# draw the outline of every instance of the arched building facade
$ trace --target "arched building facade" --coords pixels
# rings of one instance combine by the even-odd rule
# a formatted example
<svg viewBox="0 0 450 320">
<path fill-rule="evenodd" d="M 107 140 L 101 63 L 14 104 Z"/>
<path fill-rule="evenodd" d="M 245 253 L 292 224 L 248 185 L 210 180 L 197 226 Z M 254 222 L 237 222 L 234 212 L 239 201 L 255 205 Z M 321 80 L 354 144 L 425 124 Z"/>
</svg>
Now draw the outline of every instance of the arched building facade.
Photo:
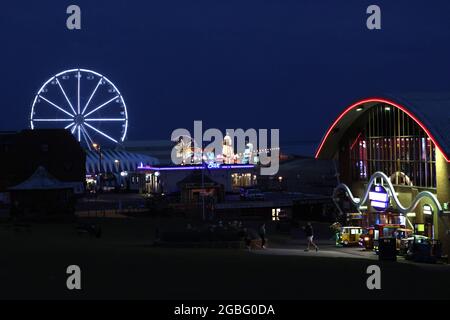
<svg viewBox="0 0 450 320">
<path fill-rule="evenodd" d="M 423 234 L 448 243 L 448 207 L 450 200 L 450 95 L 411 95 L 407 95 L 369 98 L 361 100 L 349 106 L 339 115 L 326 132 L 316 152 L 316 158 L 325 159 L 335 159 L 339 168 L 340 187 L 356 208 L 365 215 L 368 224 L 385 223 L 401 223 L 415 229 L 416 233 Z M 377 200 L 383 201 L 383 193 L 388 193 L 386 205 L 381 204 Z M 375 190 L 376 185 L 382 187 Z"/>
</svg>

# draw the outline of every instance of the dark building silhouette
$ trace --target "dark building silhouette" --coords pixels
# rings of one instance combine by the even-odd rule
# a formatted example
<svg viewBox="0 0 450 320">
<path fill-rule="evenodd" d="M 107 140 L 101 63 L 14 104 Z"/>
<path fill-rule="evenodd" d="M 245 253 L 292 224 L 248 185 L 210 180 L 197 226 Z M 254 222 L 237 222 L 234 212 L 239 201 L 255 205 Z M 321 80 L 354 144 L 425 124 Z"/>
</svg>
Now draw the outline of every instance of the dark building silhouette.
<svg viewBox="0 0 450 320">
<path fill-rule="evenodd" d="M 62 129 L 41 129 L 37 130 L 24 130 L 20 132 L 0 132 L 0 163 L 2 170 L 0 177 L 0 201 L 4 202 L 8 200 L 8 188 L 15 186 L 26 180 L 36 172 L 37 168 L 41 166 L 47 170 L 51 175 L 60 181 L 72 186 L 75 193 L 83 192 L 85 180 L 85 169 L 86 155 L 84 150 L 69 131 Z"/>
</svg>

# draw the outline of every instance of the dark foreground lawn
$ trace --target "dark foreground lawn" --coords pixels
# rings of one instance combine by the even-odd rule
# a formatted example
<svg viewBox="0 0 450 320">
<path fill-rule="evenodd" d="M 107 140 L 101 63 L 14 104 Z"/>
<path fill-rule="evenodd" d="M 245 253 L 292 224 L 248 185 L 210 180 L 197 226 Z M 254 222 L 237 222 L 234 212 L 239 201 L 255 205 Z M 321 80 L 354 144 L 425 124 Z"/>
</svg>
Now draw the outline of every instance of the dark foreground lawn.
<svg viewBox="0 0 450 320">
<path fill-rule="evenodd" d="M 104 224 L 104 237 L 97 239 L 76 235 L 74 225 L 34 225 L 31 232 L 23 231 L 17 232 L 0 224 L 0 299 L 179 299 L 183 300 L 192 299 L 356 299 L 371 298 L 394 299 L 429 299 L 450 298 L 450 268 L 446 266 L 427 266 L 399 263 L 382 263 L 363 259 L 287 256 L 254 254 L 243 250 L 227 249 L 169 249 L 150 247 L 154 222 L 121 220 Z M 373 263 L 380 264 L 382 271 L 382 290 L 374 292 L 366 288 L 366 267 Z M 80 265 L 82 272 L 82 290 L 77 292 L 66 290 L 66 267 L 73 264 Z"/>
</svg>

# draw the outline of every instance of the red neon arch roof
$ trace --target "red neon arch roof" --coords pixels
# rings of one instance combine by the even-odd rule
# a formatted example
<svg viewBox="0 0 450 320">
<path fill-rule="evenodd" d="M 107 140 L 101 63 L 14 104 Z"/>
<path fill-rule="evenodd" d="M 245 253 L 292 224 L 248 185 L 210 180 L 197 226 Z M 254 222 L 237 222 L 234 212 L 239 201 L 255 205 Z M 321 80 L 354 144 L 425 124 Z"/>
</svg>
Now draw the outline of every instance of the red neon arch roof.
<svg viewBox="0 0 450 320">
<path fill-rule="evenodd" d="M 422 121 L 421 121 L 410 111 L 404 106 L 386 98 L 381 98 L 373 97 L 371 98 L 363 99 L 349 106 L 339 115 L 328 129 L 323 137 L 319 146 L 316 151 L 315 156 L 316 160 L 318 158 L 323 148 L 331 133 L 338 123 L 351 111 L 361 105 L 368 103 L 383 103 L 388 104 L 399 109 L 405 113 L 416 122 L 419 126 L 428 136 L 432 140 L 436 147 L 441 153 L 447 162 L 450 162 L 450 158 L 443 152 L 443 148 L 441 146 Z"/>
</svg>

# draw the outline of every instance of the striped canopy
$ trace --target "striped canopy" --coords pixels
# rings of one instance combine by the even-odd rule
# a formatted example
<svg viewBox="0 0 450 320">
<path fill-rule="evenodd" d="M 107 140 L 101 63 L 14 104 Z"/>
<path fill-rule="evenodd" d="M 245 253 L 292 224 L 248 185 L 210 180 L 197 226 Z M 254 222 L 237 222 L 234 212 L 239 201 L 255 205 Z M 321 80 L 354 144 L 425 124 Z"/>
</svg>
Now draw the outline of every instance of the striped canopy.
<svg viewBox="0 0 450 320">
<path fill-rule="evenodd" d="M 135 171 L 138 166 L 142 164 L 155 165 L 159 164 L 158 159 L 150 156 L 120 150 L 108 149 L 101 150 L 101 160 L 99 159 L 100 155 L 96 150 L 92 150 L 86 151 L 86 174 L 111 173 L 119 173 L 123 171 Z M 101 162 L 101 170 L 99 170 L 100 164 Z"/>
</svg>

